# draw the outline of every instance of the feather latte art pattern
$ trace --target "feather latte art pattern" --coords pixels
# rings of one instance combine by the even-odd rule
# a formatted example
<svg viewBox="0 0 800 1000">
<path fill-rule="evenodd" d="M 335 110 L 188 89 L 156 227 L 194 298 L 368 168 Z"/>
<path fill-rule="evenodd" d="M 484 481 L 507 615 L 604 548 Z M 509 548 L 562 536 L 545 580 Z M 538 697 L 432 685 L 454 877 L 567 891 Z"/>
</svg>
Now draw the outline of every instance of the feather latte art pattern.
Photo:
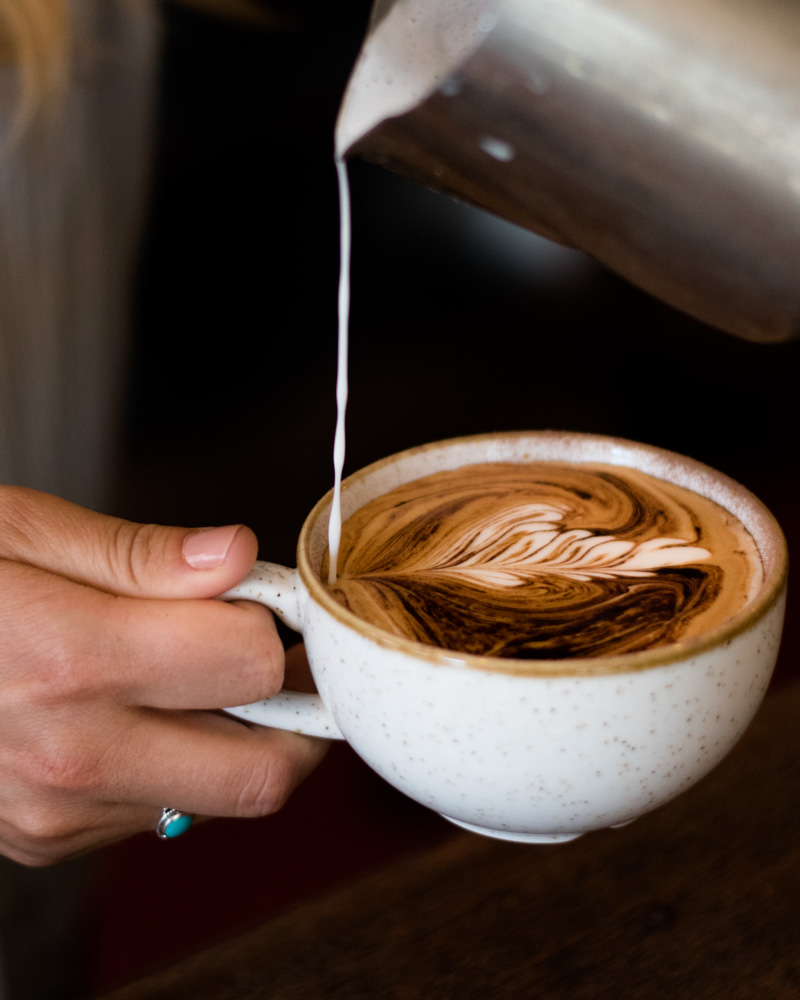
<svg viewBox="0 0 800 1000">
<path fill-rule="evenodd" d="M 482 655 L 535 659 L 606 655 L 640 650 L 693 636 L 732 616 L 746 602 L 760 572 L 760 561 L 750 535 L 731 514 L 698 494 L 634 470 L 613 466 L 545 463 L 488 463 L 435 474 L 393 490 L 357 511 L 344 525 L 335 597 L 355 614 L 396 635 L 453 650 Z"/>
</svg>

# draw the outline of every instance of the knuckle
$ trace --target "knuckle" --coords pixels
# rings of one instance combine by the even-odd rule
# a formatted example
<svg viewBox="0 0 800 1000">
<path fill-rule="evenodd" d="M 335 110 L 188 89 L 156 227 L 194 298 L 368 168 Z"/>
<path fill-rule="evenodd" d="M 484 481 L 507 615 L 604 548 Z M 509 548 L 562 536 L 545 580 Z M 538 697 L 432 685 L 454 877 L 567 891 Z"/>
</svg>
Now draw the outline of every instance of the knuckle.
<svg viewBox="0 0 800 1000">
<path fill-rule="evenodd" d="M 120 653 L 119 628 L 113 615 L 116 600 L 110 596 L 80 585 L 71 585 L 66 589 L 59 587 L 38 590 L 19 611 L 3 643 L 3 654 L 18 676 L 19 688 L 38 707 L 56 707 L 69 702 L 84 701 L 103 693 L 116 674 L 108 666 Z"/>
<path fill-rule="evenodd" d="M 270 697 L 282 688 L 284 677 L 284 649 L 273 620 L 269 614 L 262 614 L 263 609 L 258 606 L 256 612 L 246 615 L 244 619 L 248 624 L 237 633 L 237 660 L 242 686 L 253 693 L 252 700 L 262 697 Z"/>
<path fill-rule="evenodd" d="M 3 850 L 3 853 L 12 861 L 20 865 L 30 868 L 41 868 L 57 862 L 60 858 L 56 857 L 52 859 L 48 856 L 31 851 L 26 848 L 19 848 L 13 846 Z"/>
<path fill-rule="evenodd" d="M 51 739 L 44 742 L 34 750 L 27 754 L 24 769 L 25 776 L 32 786 L 48 791 L 77 793 L 83 795 L 97 790 L 100 783 L 100 767 L 96 756 L 85 748 L 66 742 Z"/>
<path fill-rule="evenodd" d="M 6 678 L 12 682 L 5 684 L 4 701 L 10 697 L 27 710 L 59 707 L 71 702 L 84 701 L 102 692 L 114 676 L 107 663 L 120 653 L 118 635 L 106 627 L 107 607 L 114 601 L 109 596 L 80 585 L 66 584 L 55 575 L 38 573 L 34 580 L 27 577 L 3 577 L 9 589 L 4 613 L 0 613 L 0 658 Z"/>
<path fill-rule="evenodd" d="M 56 863 L 66 857 L 60 852 L 51 853 L 50 851 L 25 842 L 17 843 L 15 839 L 13 843 L 3 845 L 1 853 L 14 863 L 30 868 L 42 868 Z"/>
<path fill-rule="evenodd" d="M 66 627 L 62 621 L 57 627 L 45 627 L 35 649 L 28 649 L 29 673 L 24 682 L 26 696 L 32 705 L 41 709 L 55 709 L 77 704 L 87 704 L 102 694 L 108 687 L 113 675 L 108 669 L 108 656 L 103 644 L 98 642 L 93 630 L 84 623 L 80 628 Z"/>
<path fill-rule="evenodd" d="M 33 679 L 33 700 L 42 707 L 57 706 L 83 701 L 94 693 L 94 672 L 90 667 L 90 659 L 78 655 L 71 649 L 51 649 L 48 659 L 37 679 Z"/>
<path fill-rule="evenodd" d="M 163 557 L 165 553 L 165 532 L 154 524 L 140 524 L 123 520 L 118 520 L 108 535 L 107 561 L 117 581 L 127 584 L 130 589 L 140 591 L 146 589 L 148 565 L 152 565 L 154 559 Z"/>
<path fill-rule="evenodd" d="M 237 817 L 250 818 L 271 814 L 280 810 L 288 799 L 294 785 L 290 768 L 286 762 L 280 758 L 274 758 L 266 764 L 260 762 L 256 765 L 241 791 L 237 805 Z"/>
<path fill-rule="evenodd" d="M 20 487 L 0 484 L 0 522 L 2 522 L 2 543 L 0 547 L 0 557 L 13 558 L 21 553 L 29 551 L 34 543 L 33 532 L 29 514 L 30 491 Z"/>
<path fill-rule="evenodd" d="M 31 806 L 18 814 L 15 819 L 16 840 L 18 844 L 17 858 L 25 865 L 37 867 L 53 863 L 69 855 L 69 843 L 80 832 L 75 822 L 64 815 L 64 810 L 50 806 Z"/>
</svg>

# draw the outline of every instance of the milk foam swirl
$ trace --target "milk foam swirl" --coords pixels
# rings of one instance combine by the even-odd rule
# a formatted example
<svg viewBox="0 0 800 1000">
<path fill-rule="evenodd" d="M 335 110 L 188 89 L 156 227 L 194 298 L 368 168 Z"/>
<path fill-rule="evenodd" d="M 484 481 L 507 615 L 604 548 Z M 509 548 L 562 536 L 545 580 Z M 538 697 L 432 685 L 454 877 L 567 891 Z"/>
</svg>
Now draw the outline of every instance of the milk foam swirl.
<svg viewBox="0 0 800 1000">
<path fill-rule="evenodd" d="M 677 641 L 706 630 L 735 613 L 746 601 L 760 573 L 760 561 L 751 537 L 732 515 L 704 497 L 634 470 L 609 465 L 487 463 L 436 474 L 391 491 L 357 511 L 344 525 L 335 597 L 354 613 L 391 633 L 448 649 L 490 656 L 550 659 L 629 652 Z"/>
</svg>

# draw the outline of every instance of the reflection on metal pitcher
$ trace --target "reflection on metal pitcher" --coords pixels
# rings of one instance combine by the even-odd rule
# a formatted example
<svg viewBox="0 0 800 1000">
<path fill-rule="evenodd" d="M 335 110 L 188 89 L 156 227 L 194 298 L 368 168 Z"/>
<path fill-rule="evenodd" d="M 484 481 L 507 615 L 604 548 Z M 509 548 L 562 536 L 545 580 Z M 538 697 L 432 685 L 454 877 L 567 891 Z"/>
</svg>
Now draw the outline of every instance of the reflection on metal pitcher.
<svg viewBox="0 0 800 1000">
<path fill-rule="evenodd" d="M 779 341 L 800 333 L 800 0 L 742 0 L 734 5 L 710 0 L 468 0 L 377 0 L 368 35 L 348 86 L 337 127 L 337 152 L 367 158 L 586 253 L 651 294 L 714 326 L 753 340 Z"/>
</svg>

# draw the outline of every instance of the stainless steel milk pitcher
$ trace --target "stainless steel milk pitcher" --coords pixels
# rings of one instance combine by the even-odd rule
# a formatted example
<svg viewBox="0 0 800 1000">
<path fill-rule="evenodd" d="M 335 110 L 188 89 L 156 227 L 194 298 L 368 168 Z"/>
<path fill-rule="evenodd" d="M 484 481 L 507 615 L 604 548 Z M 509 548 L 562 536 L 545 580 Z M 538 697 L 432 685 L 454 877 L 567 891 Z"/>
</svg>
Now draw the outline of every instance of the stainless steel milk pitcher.
<svg viewBox="0 0 800 1000">
<path fill-rule="evenodd" d="M 337 127 L 338 153 L 365 157 L 586 253 L 648 292 L 710 324 L 752 340 L 779 341 L 800 334 L 800 0 L 377 0 L 365 42 L 347 88 Z"/>
</svg>

